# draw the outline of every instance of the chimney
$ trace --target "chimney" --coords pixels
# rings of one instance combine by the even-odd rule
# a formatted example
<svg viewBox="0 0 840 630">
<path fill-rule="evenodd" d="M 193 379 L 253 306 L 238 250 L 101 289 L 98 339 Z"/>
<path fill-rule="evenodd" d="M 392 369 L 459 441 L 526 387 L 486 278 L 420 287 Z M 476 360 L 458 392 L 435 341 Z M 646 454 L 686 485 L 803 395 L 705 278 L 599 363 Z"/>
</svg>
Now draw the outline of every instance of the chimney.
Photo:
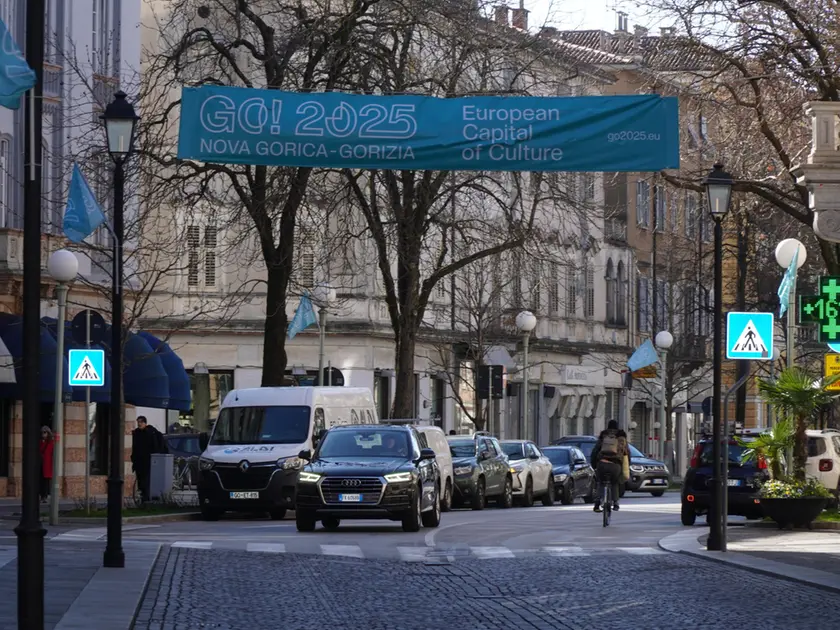
<svg viewBox="0 0 840 630">
<path fill-rule="evenodd" d="M 495 7 L 495 23 L 505 26 L 509 26 L 508 17 L 509 12 L 509 8 L 505 5 L 499 5 Z"/>
<path fill-rule="evenodd" d="M 670 37 L 674 36 L 676 31 L 675 27 L 661 27 L 660 32 L 661 30 L 661 37 Z"/>
<path fill-rule="evenodd" d="M 558 28 L 554 27 L 547 26 L 540 29 L 540 37 L 550 39 L 554 39 L 558 37 Z"/>
<path fill-rule="evenodd" d="M 528 28 L 528 10 L 523 7 L 524 1 L 520 3 L 520 7 L 512 9 L 512 25 L 513 27 L 526 32 Z"/>
<path fill-rule="evenodd" d="M 637 38 L 642 38 L 648 36 L 648 29 L 642 26 L 634 25 L 634 36 Z"/>
<path fill-rule="evenodd" d="M 599 31 L 599 50 L 606 52 L 610 52 L 608 45 L 608 33 L 604 31 Z"/>
<path fill-rule="evenodd" d="M 624 12 L 617 12 L 617 24 L 616 33 L 628 33 L 628 14 Z"/>
</svg>

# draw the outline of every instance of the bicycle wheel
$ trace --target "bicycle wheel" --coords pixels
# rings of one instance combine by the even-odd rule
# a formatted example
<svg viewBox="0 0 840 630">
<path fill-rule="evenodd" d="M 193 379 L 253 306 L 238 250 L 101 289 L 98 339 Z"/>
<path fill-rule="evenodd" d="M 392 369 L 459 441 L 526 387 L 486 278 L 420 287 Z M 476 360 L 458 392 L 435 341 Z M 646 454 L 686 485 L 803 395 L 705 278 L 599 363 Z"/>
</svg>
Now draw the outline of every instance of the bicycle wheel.
<svg viewBox="0 0 840 630">
<path fill-rule="evenodd" d="M 603 523 L 603 527 L 608 527 L 610 523 L 611 513 L 612 508 L 610 499 L 611 499 L 609 488 L 608 486 L 604 493 L 604 497 L 605 499 L 602 505 Z"/>
</svg>

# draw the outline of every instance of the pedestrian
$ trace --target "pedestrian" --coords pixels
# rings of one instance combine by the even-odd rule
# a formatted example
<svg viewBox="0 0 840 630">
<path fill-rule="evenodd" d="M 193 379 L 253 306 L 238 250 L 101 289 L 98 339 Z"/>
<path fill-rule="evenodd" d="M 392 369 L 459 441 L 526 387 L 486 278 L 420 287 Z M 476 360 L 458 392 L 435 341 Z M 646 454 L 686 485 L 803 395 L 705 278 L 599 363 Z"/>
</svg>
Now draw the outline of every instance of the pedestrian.
<svg viewBox="0 0 840 630">
<path fill-rule="evenodd" d="M 153 426 L 149 425 L 146 416 L 137 416 L 137 427 L 132 433 L 132 447 L 131 460 L 142 502 L 150 500 L 149 489 L 151 466 L 151 454 L 167 452 L 163 434 Z"/>
<path fill-rule="evenodd" d="M 457 434 L 455 429 L 452 429 L 449 431 L 449 435 L 457 435 Z"/>
<path fill-rule="evenodd" d="M 42 426 L 41 433 L 40 449 L 41 465 L 41 474 L 39 492 L 42 504 L 49 499 L 51 489 L 53 474 L 54 454 L 55 438 L 50 428 L 46 426 Z"/>
</svg>

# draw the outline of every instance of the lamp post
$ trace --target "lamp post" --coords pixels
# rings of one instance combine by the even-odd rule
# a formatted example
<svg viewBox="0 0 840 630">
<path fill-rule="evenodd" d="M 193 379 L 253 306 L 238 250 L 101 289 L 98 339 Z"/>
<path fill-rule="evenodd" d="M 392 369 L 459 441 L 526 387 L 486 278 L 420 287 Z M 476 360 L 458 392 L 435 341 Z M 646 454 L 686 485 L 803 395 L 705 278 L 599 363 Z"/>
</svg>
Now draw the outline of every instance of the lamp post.
<svg viewBox="0 0 840 630">
<path fill-rule="evenodd" d="M 723 495 L 721 462 L 722 458 L 721 404 L 723 339 L 722 338 L 722 305 L 723 301 L 722 278 L 722 258 L 723 238 L 722 223 L 729 209 L 733 181 L 732 176 L 723 170 L 723 164 L 716 163 L 704 182 L 709 211 L 714 221 L 714 312 L 713 377 L 713 475 L 712 498 L 710 509 L 710 533 L 707 544 L 707 550 L 722 550 L 723 529 L 723 517 L 720 500 Z"/>
<path fill-rule="evenodd" d="M 61 249 L 54 252 L 49 258 L 47 267 L 49 275 L 56 281 L 56 292 L 58 305 L 57 324 L 57 340 L 54 407 L 54 432 L 60 443 L 55 445 L 53 454 L 54 458 L 49 523 L 53 526 L 58 525 L 58 519 L 60 495 L 60 480 L 63 476 L 63 446 L 62 437 L 64 433 L 63 418 L 63 379 L 64 345 L 67 296 L 69 285 L 76 277 L 78 273 L 78 259 L 71 251 Z"/>
<path fill-rule="evenodd" d="M 126 99 L 126 93 L 119 91 L 101 116 L 105 125 L 109 152 L 114 162 L 113 253 L 112 317 L 110 419 L 110 458 L 109 477 L 107 481 L 107 540 L 104 558 L 104 567 L 120 568 L 125 566 L 125 558 L 122 546 L 121 514 L 123 487 L 124 453 L 122 326 L 123 297 L 122 292 L 122 275 L 124 227 L 124 189 L 125 179 L 124 164 L 133 149 L 136 125 L 139 119 L 133 107 Z"/>
<path fill-rule="evenodd" d="M 523 398 L 522 429 L 527 432 L 527 427 L 529 411 L 529 392 L 528 365 L 529 359 L 528 355 L 530 334 L 535 329 L 537 322 L 536 316 L 531 311 L 522 311 L 517 316 L 515 322 L 517 329 L 523 336 Z M 521 430 L 519 438 L 523 437 Z"/>
<path fill-rule="evenodd" d="M 776 364 L 780 357 L 781 353 L 780 348 L 774 344 L 773 359 L 770 363 L 770 373 L 771 381 L 776 382 Z M 775 421 L 773 414 L 772 406 L 768 405 L 767 409 L 768 417 L 768 426 L 773 428 Z"/>
<path fill-rule="evenodd" d="M 667 331 L 660 331 L 655 337 L 655 346 L 659 349 L 659 353 L 661 368 L 661 396 L 659 404 L 659 422 L 660 426 L 659 435 L 659 443 L 656 448 L 660 452 L 663 462 L 665 459 L 665 441 L 663 437 L 666 432 L 666 405 L 667 365 L 667 352 L 673 344 L 674 339 L 671 333 Z"/>
<path fill-rule="evenodd" d="M 807 249 L 798 239 L 790 238 L 780 241 L 775 250 L 775 257 L 777 262 L 783 269 L 787 270 L 791 263 L 798 250 L 796 271 L 805 264 L 807 257 Z M 786 346 L 786 357 L 787 367 L 793 367 L 795 359 L 796 301 L 795 297 L 797 276 L 794 272 L 789 294 L 786 321 L 787 325 Z"/>
<path fill-rule="evenodd" d="M 335 301 L 336 293 L 334 289 L 327 283 L 320 283 L 314 288 L 313 297 L 319 308 L 319 353 L 318 382 L 319 386 L 325 385 L 324 362 L 325 357 L 324 348 L 327 320 L 329 306 Z"/>
</svg>

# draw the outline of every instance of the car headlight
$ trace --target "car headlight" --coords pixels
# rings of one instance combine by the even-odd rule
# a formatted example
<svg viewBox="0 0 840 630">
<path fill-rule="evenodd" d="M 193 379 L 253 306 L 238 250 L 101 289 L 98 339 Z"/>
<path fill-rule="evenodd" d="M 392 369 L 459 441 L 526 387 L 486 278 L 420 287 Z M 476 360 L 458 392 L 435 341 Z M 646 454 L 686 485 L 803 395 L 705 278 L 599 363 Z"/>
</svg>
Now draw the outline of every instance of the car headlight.
<svg viewBox="0 0 840 630">
<path fill-rule="evenodd" d="M 455 475 L 467 475 L 472 473 L 473 468 L 470 466 L 460 466 L 454 468 L 453 471 Z"/>
<path fill-rule="evenodd" d="M 629 467 L 631 471 L 639 473 L 644 472 L 644 467 L 639 465 L 632 465 Z"/>
<path fill-rule="evenodd" d="M 666 474 L 670 475 L 670 472 L 667 466 L 663 466 L 663 469 Z"/>
<path fill-rule="evenodd" d="M 298 481 L 308 483 L 312 483 L 316 482 L 320 479 L 322 475 L 320 474 L 302 471 L 300 472 L 298 477 Z"/>
<path fill-rule="evenodd" d="M 384 475 L 385 480 L 391 483 L 410 482 L 412 478 L 412 473 L 408 472 L 401 472 L 399 473 L 393 473 Z"/>
<path fill-rule="evenodd" d="M 566 474 L 556 474 L 558 475 L 554 475 L 554 481 L 562 483 L 563 482 L 567 479 L 568 475 Z"/>
<path fill-rule="evenodd" d="M 518 473 L 524 470 L 524 464 L 520 463 L 518 463 L 510 465 L 510 472 L 513 473 Z"/>
<path fill-rule="evenodd" d="M 212 469 L 215 463 L 213 460 L 204 458 L 199 458 L 199 466 L 200 470 L 205 471 Z"/>
<path fill-rule="evenodd" d="M 282 458 L 277 460 L 277 466 L 285 470 L 293 470 L 302 468 L 304 461 L 297 457 L 291 457 L 289 458 Z"/>
</svg>

